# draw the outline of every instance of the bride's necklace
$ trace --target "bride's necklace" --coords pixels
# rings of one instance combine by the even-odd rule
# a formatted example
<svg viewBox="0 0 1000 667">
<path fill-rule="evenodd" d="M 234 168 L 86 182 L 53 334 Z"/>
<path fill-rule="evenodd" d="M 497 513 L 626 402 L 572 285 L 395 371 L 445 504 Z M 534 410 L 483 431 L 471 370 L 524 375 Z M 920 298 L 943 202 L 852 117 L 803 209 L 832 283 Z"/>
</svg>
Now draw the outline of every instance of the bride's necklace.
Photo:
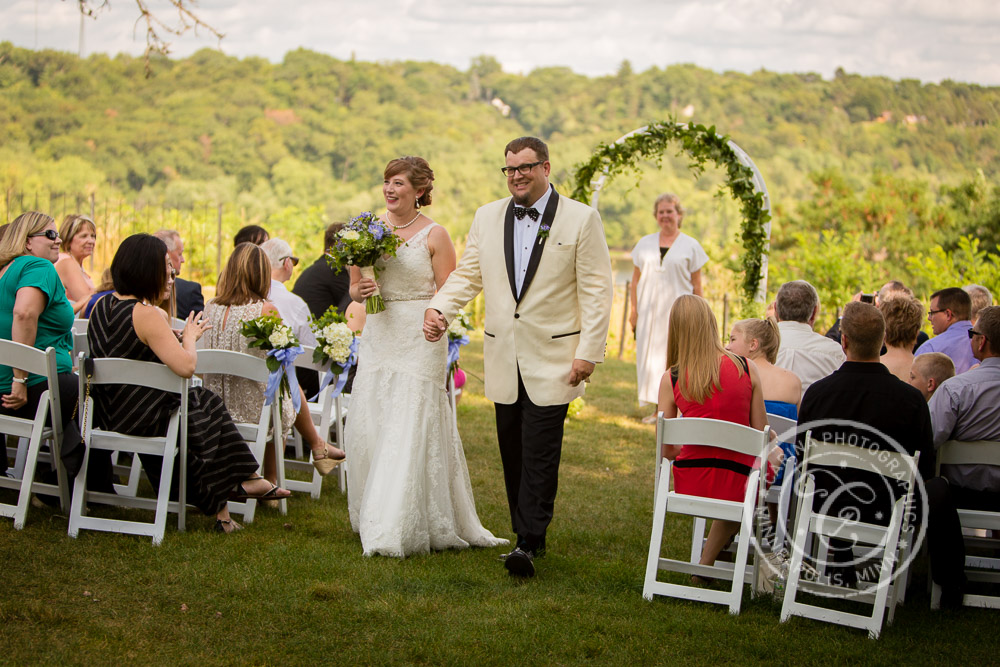
<svg viewBox="0 0 1000 667">
<path fill-rule="evenodd" d="M 386 215 L 386 219 L 389 225 L 395 230 L 400 230 L 408 227 L 414 223 L 421 215 L 421 211 L 418 211 L 415 217 L 407 223 L 402 225 L 396 225 L 392 223 L 389 212 L 387 210 Z"/>
</svg>

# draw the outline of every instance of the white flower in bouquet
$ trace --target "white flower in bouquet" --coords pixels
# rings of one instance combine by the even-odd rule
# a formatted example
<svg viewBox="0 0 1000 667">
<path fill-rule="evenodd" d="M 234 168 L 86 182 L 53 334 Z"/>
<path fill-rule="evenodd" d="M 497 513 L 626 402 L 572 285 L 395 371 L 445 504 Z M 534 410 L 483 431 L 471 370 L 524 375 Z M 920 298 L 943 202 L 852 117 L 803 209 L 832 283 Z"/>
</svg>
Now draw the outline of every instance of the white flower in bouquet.
<svg viewBox="0 0 1000 667">
<path fill-rule="evenodd" d="M 269 343 L 276 349 L 286 347 L 290 342 L 290 329 L 284 326 L 275 328 L 268 338 Z"/>
<path fill-rule="evenodd" d="M 357 231 L 350 229 L 345 229 L 340 234 L 341 238 L 350 241 L 355 241 L 360 239 L 360 235 Z"/>
<path fill-rule="evenodd" d="M 468 334 L 468 330 L 464 325 L 461 319 L 456 317 L 452 321 L 447 328 L 447 332 L 450 338 L 456 339 L 464 337 Z"/>
<path fill-rule="evenodd" d="M 347 359 L 350 353 L 350 346 L 354 337 L 354 332 L 344 323 L 340 322 L 336 322 L 326 326 L 322 329 L 320 338 L 323 340 L 323 350 L 333 361 L 339 364 L 343 364 Z"/>
</svg>

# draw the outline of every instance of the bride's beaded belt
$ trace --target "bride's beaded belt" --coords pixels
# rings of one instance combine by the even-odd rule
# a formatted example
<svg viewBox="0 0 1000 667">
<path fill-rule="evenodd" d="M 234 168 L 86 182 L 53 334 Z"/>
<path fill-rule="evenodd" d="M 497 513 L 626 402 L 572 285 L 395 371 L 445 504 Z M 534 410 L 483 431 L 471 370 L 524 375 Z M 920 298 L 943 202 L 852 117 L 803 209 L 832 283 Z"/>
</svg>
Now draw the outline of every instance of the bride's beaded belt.
<svg viewBox="0 0 1000 667">
<path fill-rule="evenodd" d="M 408 301 L 423 300 L 429 300 L 433 298 L 434 294 L 429 294 L 425 295 L 403 296 L 387 297 L 383 298 L 384 302 Z"/>
</svg>

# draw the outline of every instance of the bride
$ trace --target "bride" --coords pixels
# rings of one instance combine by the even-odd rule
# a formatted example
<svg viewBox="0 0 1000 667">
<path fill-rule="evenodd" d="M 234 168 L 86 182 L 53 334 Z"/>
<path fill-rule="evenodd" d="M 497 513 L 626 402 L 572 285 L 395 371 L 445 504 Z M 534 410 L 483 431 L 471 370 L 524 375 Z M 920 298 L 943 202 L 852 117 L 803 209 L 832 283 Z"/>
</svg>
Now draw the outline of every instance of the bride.
<svg viewBox="0 0 1000 667">
<path fill-rule="evenodd" d="M 383 191 L 387 210 L 384 219 L 404 242 L 392 258 L 378 261 L 379 283 L 386 310 L 368 317 L 360 344 L 358 367 L 345 434 L 350 454 L 349 512 L 352 529 L 360 534 L 365 555 L 379 554 L 398 557 L 440 549 L 506 545 L 481 525 L 476 510 L 463 449 L 446 395 L 447 342 L 428 343 L 421 333 L 427 302 L 456 266 L 455 250 L 447 231 L 421 212 L 420 207 L 431 204 L 433 173 L 423 157 L 405 157 L 392 160 L 385 169 Z M 351 267 L 351 297 L 359 303 L 375 291 L 376 282 L 362 277 L 357 267 Z"/>
</svg>

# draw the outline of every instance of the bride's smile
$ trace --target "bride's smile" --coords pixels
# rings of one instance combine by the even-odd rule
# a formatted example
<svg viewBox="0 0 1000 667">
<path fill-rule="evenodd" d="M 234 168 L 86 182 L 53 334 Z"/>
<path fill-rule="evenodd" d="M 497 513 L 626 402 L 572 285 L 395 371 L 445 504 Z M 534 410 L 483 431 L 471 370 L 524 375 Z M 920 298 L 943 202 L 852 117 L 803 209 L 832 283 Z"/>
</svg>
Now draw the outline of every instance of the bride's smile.
<svg viewBox="0 0 1000 667">
<path fill-rule="evenodd" d="M 416 190 L 405 175 L 401 173 L 393 176 L 383 182 L 383 194 L 387 209 L 397 223 L 408 213 L 411 217 L 416 208 L 416 201 L 424 192 Z"/>
</svg>

